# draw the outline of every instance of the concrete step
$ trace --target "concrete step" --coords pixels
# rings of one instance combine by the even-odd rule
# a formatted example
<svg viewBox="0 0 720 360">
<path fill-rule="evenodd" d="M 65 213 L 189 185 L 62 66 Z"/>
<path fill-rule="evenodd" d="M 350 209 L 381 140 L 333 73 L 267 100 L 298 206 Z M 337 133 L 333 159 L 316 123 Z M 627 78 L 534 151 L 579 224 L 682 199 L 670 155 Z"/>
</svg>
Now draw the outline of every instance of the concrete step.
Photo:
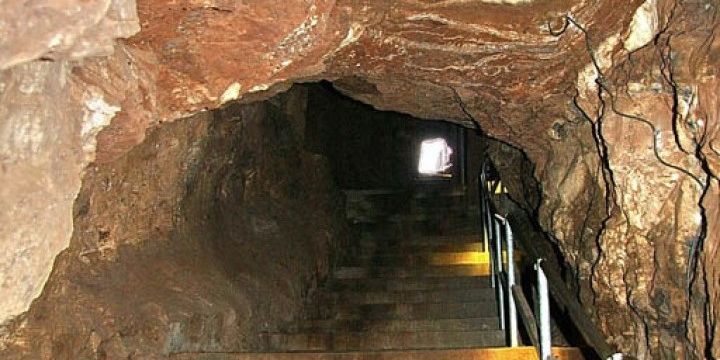
<svg viewBox="0 0 720 360">
<path fill-rule="evenodd" d="M 309 309 L 311 319 L 363 320 L 385 320 L 389 319 L 408 320 L 453 319 L 488 317 L 495 316 L 497 307 L 495 299 L 475 302 L 406 304 L 401 303 L 389 304 L 324 304 L 315 309 Z"/>
<path fill-rule="evenodd" d="M 480 237 L 480 225 L 475 223 L 457 224 L 444 225 L 421 222 L 409 223 L 387 222 L 374 222 L 372 223 L 349 223 L 351 229 L 361 234 L 363 239 L 371 240 L 378 239 L 378 241 L 401 240 L 399 239 L 409 240 L 419 236 L 425 237 L 442 236 L 450 237 L 461 236 L 471 236 Z"/>
<path fill-rule="evenodd" d="M 409 206 L 411 212 L 430 212 L 442 209 L 456 210 L 465 213 L 472 211 L 477 212 L 479 208 L 476 206 L 470 206 L 470 201 L 463 197 L 434 197 L 430 198 L 414 198 L 410 201 Z"/>
<path fill-rule="evenodd" d="M 366 219 L 366 222 L 391 223 L 420 223 L 424 222 L 441 223 L 447 223 L 459 225 L 465 225 L 479 223 L 480 221 L 479 216 L 472 214 L 457 214 L 444 212 L 444 209 L 439 209 L 436 211 L 426 213 L 390 214 L 367 215 L 356 218 L 359 219 Z"/>
<path fill-rule="evenodd" d="M 482 243 L 483 237 L 480 233 L 480 228 L 478 227 L 472 229 L 476 231 L 475 233 L 438 235 L 417 235 L 407 239 L 400 239 L 403 241 L 396 241 L 397 245 L 408 246 L 425 246 L 450 245 L 472 243 Z"/>
<path fill-rule="evenodd" d="M 495 290 L 492 288 L 482 288 L 480 289 L 435 290 L 411 291 L 399 291 L 361 292 L 353 291 L 331 292 L 321 292 L 318 296 L 316 300 L 324 304 L 331 303 L 358 304 L 385 304 L 402 303 L 406 304 L 427 303 L 458 302 L 486 301 L 495 299 Z"/>
<path fill-rule="evenodd" d="M 273 333 L 268 335 L 269 351 L 348 351 L 426 349 L 485 347 L 496 347 L 505 345 L 505 333 L 500 330 L 487 330 L 485 331 L 446 332 L 401 332 L 385 333 L 363 332 L 340 332 L 284 334 Z"/>
<path fill-rule="evenodd" d="M 430 221 L 435 222 L 443 220 L 477 219 L 478 207 L 468 207 L 469 200 L 462 191 L 456 192 L 451 190 L 431 191 L 423 191 L 413 194 L 407 191 L 397 191 L 389 189 L 357 191 L 346 191 L 346 215 L 351 222 L 360 223 L 393 222 L 421 222 Z"/>
<path fill-rule="evenodd" d="M 405 360 L 409 359 L 420 360 L 538 360 L 538 356 L 535 348 L 527 346 L 523 347 L 480 348 L 429 350 L 414 350 L 347 352 L 301 352 L 269 353 L 223 353 L 219 352 L 207 353 L 192 353 L 170 354 L 170 359 L 177 360 Z M 578 348 L 553 348 L 553 356 L 559 360 L 584 360 L 582 353 Z"/>
<path fill-rule="evenodd" d="M 469 252 L 440 252 L 413 254 L 412 253 L 404 254 L 398 253 L 370 255 L 366 253 L 346 262 L 342 265 L 346 267 L 361 267 L 373 269 L 380 267 L 391 267 L 407 269 L 414 269 L 433 268 L 443 266 L 489 266 L 491 260 L 491 256 L 489 252 L 468 251 Z M 516 250 L 514 255 L 516 263 L 521 260 L 522 254 L 519 250 Z M 507 254 L 503 249 L 502 254 L 503 262 L 507 263 Z"/>
<path fill-rule="evenodd" d="M 399 215 L 402 216 L 426 214 L 447 217 L 447 214 L 453 214 L 461 216 L 473 213 L 477 216 L 478 212 L 478 207 L 468 205 L 464 200 L 460 201 L 438 201 L 434 199 L 422 200 L 424 201 L 412 200 L 408 202 L 400 200 L 394 203 L 381 203 L 359 202 L 347 204 L 347 217 L 362 216 L 390 217 Z"/>
<path fill-rule="evenodd" d="M 392 196 L 399 196 L 403 194 L 409 194 L 408 189 L 393 189 L 388 188 L 384 189 L 369 189 L 343 190 L 343 192 L 349 201 L 355 201 L 358 199 L 363 199 L 377 197 L 382 198 Z M 436 189 L 415 189 L 410 196 L 416 199 L 442 197 L 462 197 L 466 195 L 466 192 L 458 189 L 443 189 L 440 188 Z"/>
<path fill-rule="evenodd" d="M 471 244 L 471 246 L 478 246 L 483 241 L 483 237 L 478 234 L 479 228 L 476 232 L 464 234 L 453 234 L 433 236 L 424 236 L 410 235 L 406 236 L 398 235 L 389 235 L 384 237 L 376 236 L 359 237 L 358 245 L 367 247 L 372 246 L 381 249 L 386 249 L 390 250 L 397 249 L 403 249 L 403 251 L 410 249 L 416 249 L 424 251 L 434 248 L 442 249 L 443 246 L 448 247 L 452 247 L 469 246 L 466 244 Z M 435 251 L 465 251 L 467 250 L 437 250 Z M 475 250 L 473 249 L 467 251 Z"/>
<path fill-rule="evenodd" d="M 464 217 L 463 214 L 449 214 L 439 210 L 431 213 L 397 214 L 388 216 L 387 214 L 368 214 L 354 215 L 347 218 L 356 223 L 378 223 L 382 224 L 403 223 L 416 224 L 427 223 L 435 226 L 440 225 L 457 227 L 473 225 L 479 225 L 480 221 L 479 217 L 473 214 L 466 214 Z"/>
<path fill-rule="evenodd" d="M 462 197 L 466 196 L 466 192 L 461 190 L 455 190 L 425 191 L 421 190 L 419 191 L 415 191 L 412 197 L 416 199 L 435 198 L 443 198 Z"/>
<path fill-rule="evenodd" d="M 345 263 L 344 266 L 380 266 L 384 267 L 391 266 L 414 267 L 427 266 L 458 265 L 488 264 L 491 261 L 489 253 L 477 251 L 447 252 L 438 252 L 418 253 L 397 251 L 392 253 L 378 252 L 371 256 L 361 256 L 352 260 L 355 263 Z"/>
<path fill-rule="evenodd" d="M 454 331 L 470 331 L 493 330 L 499 329 L 499 319 L 496 317 L 487 317 L 483 318 L 444 319 L 422 320 L 308 320 L 296 322 L 288 325 L 282 331 L 286 333 L 339 331 L 343 330 L 357 332 L 403 332 Z"/>
<path fill-rule="evenodd" d="M 490 269 L 489 264 L 478 264 L 476 265 L 458 265 L 436 266 L 400 267 L 363 267 L 345 266 L 336 268 L 333 274 L 333 278 L 339 279 L 382 278 L 397 278 L 420 277 L 445 277 L 468 276 L 486 276 L 490 275 Z"/>
<path fill-rule="evenodd" d="M 457 277 L 426 278 L 412 278 L 412 277 L 388 279 L 389 278 L 356 278 L 340 279 L 334 280 L 326 284 L 325 289 L 339 291 L 411 291 L 434 290 L 472 289 L 485 288 L 489 288 L 491 284 L 490 278 L 486 276 L 475 276 L 471 277 L 463 276 L 455 276 Z"/>
<path fill-rule="evenodd" d="M 440 214 L 446 217 L 450 214 L 461 217 L 470 217 L 471 213 L 474 217 L 479 216 L 476 208 L 471 208 L 464 202 L 436 204 L 413 203 L 409 204 L 408 214 L 418 215 L 419 214 Z"/>
<path fill-rule="evenodd" d="M 414 224 L 411 224 L 413 232 L 417 237 L 417 234 L 421 234 L 429 236 L 467 236 L 472 235 L 479 236 L 480 232 L 480 225 L 475 223 L 459 224 L 447 223 L 441 224 L 426 222 L 419 222 Z"/>
<path fill-rule="evenodd" d="M 482 252 L 483 248 L 483 244 L 480 238 L 475 235 L 470 236 L 460 236 L 456 237 L 450 236 L 437 237 L 436 239 L 425 238 L 407 239 L 379 239 L 374 242 L 370 239 L 360 239 L 355 243 L 358 253 L 365 257 L 375 256 L 379 257 L 396 256 L 423 256 L 427 257 L 435 253 L 451 253 Z M 438 256 L 450 256 L 448 255 L 435 255 Z"/>
<path fill-rule="evenodd" d="M 458 206 L 432 207 L 434 208 L 414 206 L 406 209 L 385 211 L 381 210 L 371 210 L 367 209 L 363 211 L 357 210 L 346 213 L 346 219 L 359 221 L 380 223 L 384 222 L 389 223 L 411 223 L 428 222 L 451 221 L 460 222 L 479 221 L 479 214 L 474 210 Z"/>
</svg>

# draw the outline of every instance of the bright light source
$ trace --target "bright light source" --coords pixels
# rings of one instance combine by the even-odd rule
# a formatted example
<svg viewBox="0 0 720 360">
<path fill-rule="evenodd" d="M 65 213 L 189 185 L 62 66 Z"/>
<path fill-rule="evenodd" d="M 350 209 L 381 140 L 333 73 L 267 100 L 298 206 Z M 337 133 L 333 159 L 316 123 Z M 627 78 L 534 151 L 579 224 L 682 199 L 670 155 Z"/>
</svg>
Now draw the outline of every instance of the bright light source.
<svg viewBox="0 0 720 360">
<path fill-rule="evenodd" d="M 434 138 L 422 141 L 421 145 L 419 162 L 418 167 L 418 173 L 426 175 L 441 175 L 453 165 L 450 161 L 450 157 L 453 152 L 451 148 L 447 144 L 446 140 L 442 138 Z"/>
</svg>

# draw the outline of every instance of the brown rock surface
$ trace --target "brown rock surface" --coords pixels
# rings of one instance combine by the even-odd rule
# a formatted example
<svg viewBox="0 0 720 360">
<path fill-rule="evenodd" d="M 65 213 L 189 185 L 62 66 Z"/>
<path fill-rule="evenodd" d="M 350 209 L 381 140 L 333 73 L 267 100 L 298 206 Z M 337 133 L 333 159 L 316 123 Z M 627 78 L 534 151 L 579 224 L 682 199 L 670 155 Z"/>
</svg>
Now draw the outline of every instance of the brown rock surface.
<svg viewBox="0 0 720 360">
<path fill-rule="evenodd" d="M 30 2 L 19 0 L 9 0 L 4 2 L 0 14 L 0 70 L 6 69 L 15 65 L 41 58 L 47 60 L 74 60 L 96 55 L 110 55 L 113 51 L 115 38 L 131 36 L 140 30 L 134 0 L 103 0 L 85 1 L 63 0 L 41 0 Z"/>
<path fill-rule="evenodd" d="M 0 206 L 3 210 L 0 214 L 0 245 L 5 249 L 0 256 L 0 288 L 4 295 L 0 297 L 0 317 L 4 320 L 25 310 L 32 299 L 38 296 L 50 272 L 55 255 L 67 246 L 72 230 L 72 205 L 80 186 L 80 172 L 93 158 L 95 150 L 94 136 L 120 108 L 106 102 L 102 93 L 67 80 L 71 68 L 67 63 L 35 62 L 18 66 L 0 73 L 0 116 L 2 120 L 0 154 L 2 170 L 0 174 Z"/>
<path fill-rule="evenodd" d="M 329 268 L 328 258 L 344 232 L 343 213 L 324 158 L 301 150 L 306 93 L 298 88 L 270 101 L 248 105 L 233 105 L 214 112 L 205 112 L 157 129 L 140 145 L 114 161 L 89 167 L 73 212 L 75 228 L 69 247 L 58 256 L 48 284 L 29 312 L 12 325 L 19 338 L 5 353 L 6 357 L 72 359 L 76 358 L 157 356 L 171 352 L 257 349 L 262 340 L 256 336 L 259 329 L 272 330 L 280 320 L 290 320 L 302 306 L 304 294 Z"/>
<path fill-rule="evenodd" d="M 441 118 L 479 126 L 489 135 L 517 147 L 534 166 L 533 179 L 518 180 L 512 196 L 525 198 L 528 184 L 539 183 L 541 200 L 524 202 L 558 248 L 572 276 L 568 281 L 613 344 L 644 359 L 720 357 L 718 248 L 720 144 L 718 138 L 718 65 L 720 41 L 716 37 L 718 5 L 711 1 L 528 1 L 520 3 L 479 1 L 378 1 L 246 2 L 181 0 L 173 2 L 140 1 L 137 7 L 142 31 L 128 41 L 117 44 L 112 56 L 79 62 L 27 63 L 5 70 L 0 81 L 1 138 L 27 140 L 49 128 L 57 138 L 34 148 L 21 141 L 2 147 L 3 224 L 14 224 L 13 229 L 0 228 L 0 247 L 11 249 L 46 246 L 34 252 L 12 252 L 1 261 L 0 270 L 6 272 L 1 289 L 10 306 L 0 320 L 22 312 L 43 284 L 52 256 L 69 241 L 70 208 L 86 158 L 82 153 L 82 113 L 98 112 L 83 105 L 85 94 L 99 94 L 110 107 L 122 109 L 98 138 L 97 161 L 111 163 L 143 140 L 147 128 L 239 97 L 266 97 L 294 81 L 328 78 L 344 93 L 382 109 L 406 112 L 424 118 Z M 34 36 L 1 37 L 2 64 L 16 64 L 54 52 L 48 41 L 56 33 L 88 34 L 93 25 L 70 21 L 72 13 L 65 13 L 60 27 L 45 27 Z M 50 89 L 23 94 L 22 78 L 44 78 Z M 0 20 L 7 23 L 28 9 L 7 7 Z M 510 164 L 502 169 L 508 178 L 528 178 Z M 78 58 L 70 44 L 58 52 L 64 60 Z M 32 214 L 38 214 L 48 226 L 33 226 Z M 108 14 L 94 1 L 92 14 Z M 128 35 L 127 31 L 114 31 L 105 38 Z M 30 187 L 19 187 L 17 179 L 26 180 Z M 17 39 L 32 45 L 26 52 Z M 0 26 L 0 35 L 12 27 Z M 117 8 L 131 4 L 117 1 Z"/>
</svg>

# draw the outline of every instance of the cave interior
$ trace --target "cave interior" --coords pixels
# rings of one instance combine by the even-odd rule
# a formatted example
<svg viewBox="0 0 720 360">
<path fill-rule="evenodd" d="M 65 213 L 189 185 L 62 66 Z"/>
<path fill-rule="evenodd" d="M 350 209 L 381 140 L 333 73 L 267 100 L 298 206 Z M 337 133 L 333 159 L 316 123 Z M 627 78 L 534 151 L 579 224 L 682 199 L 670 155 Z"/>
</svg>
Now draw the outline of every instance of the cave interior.
<svg viewBox="0 0 720 360">
<path fill-rule="evenodd" d="M 535 359 L 542 348 L 558 359 L 720 359 L 720 85 L 720 8 L 716 0 L 518 0 L 286 1 L 10 0 L 0 11 L 0 249 L 0 359 L 443 359 Z"/>
</svg>

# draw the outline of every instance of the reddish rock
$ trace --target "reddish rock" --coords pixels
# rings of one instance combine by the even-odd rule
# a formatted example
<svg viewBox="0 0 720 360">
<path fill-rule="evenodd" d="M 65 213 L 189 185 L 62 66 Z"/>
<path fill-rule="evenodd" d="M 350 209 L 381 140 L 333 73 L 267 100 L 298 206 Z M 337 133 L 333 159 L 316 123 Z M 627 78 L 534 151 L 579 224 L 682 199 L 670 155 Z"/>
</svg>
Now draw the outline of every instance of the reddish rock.
<svg viewBox="0 0 720 360">
<path fill-rule="evenodd" d="M 93 2 L 59 13 L 6 5 L 0 15 L 0 44 L 0 67 L 5 68 L 0 85 L 1 136 L 4 140 L 51 131 L 57 138 L 30 149 L 9 141 L 2 149 L 3 171 L 0 184 L 5 190 L 2 223 L 14 223 L 14 230 L 0 229 L 0 244 L 7 249 L 52 244 L 45 253 L 11 253 L 0 265 L 0 271 L 15 271 L 3 284 L 2 292 L 15 294 L 1 320 L 23 311 L 41 288 L 51 259 L 68 241 L 71 220 L 68 210 L 78 188 L 80 171 L 93 156 L 102 164 L 116 161 L 145 139 L 146 132 L 162 123 L 238 98 L 264 98 L 287 88 L 290 82 L 330 78 L 343 93 L 379 108 L 410 113 L 423 118 L 451 120 L 482 128 L 487 134 L 522 150 L 514 155 L 535 165 L 532 176 L 509 161 L 501 170 L 513 180 L 512 195 L 523 200 L 532 184 L 542 191 L 540 199 L 525 202 L 559 250 L 572 277 L 568 281 L 613 345 L 646 359 L 720 357 L 718 244 L 720 145 L 718 141 L 718 64 L 720 44 L 712 31 L 718 27 L 717 5 L 711 2 L 639 1 L 530 1 L 519 4 L 453 1 L 379 1 L 249 2 L 180 0 L 173 2 L 141 1 L 137 6 L 141 32 L 130 39 L 116 44 L 113 55 L 74 62 L 67 61 L 107 50 L 107 39 L 128 36 L 133 26 L 105 26 L 122 17 L 131 25 L 133 16 L 124 10 L 129 2 Z M 94 112 L 83 105 L 83 94 L 101 94 L 106 104 L 122 109 L 97 137 L 98 151 L 82 152 L 84 145 L 92 145 L 96 129 L 82 136 L 83 116 Z M 49 75 L 48 90 L 22 95 L 22 77 L 42 77 L 50 69 L 66 69 Z M 37 227 L 28 214 L 41 214 L 59 222 Z M 33 63 L 14 66 L 41 57 L 61 60 L 54 64 Z M 36 25 L 32 34 L 21 30 L 20 18 Z M 28 102 L 39 122 L 22 117 Z M 72 40 L 58 47 L 51 41 L 56 34 Z M 20 188 L 18 178 L 37 187 Z"/>
<path fill-rule="evenodd" d="M 89 56 L 110 55 L 113 51 L 115 39 L 130 36 L 138 32 L 139 26 L 134 0 L 99 0 L 89 1 L 67 0 L 42 0 L 30 2 L 19 0 L 10 0 L 5 2 L 0 10 L 0 70 L 40 58 L 46 61 L 69 60 L 79 60 Z"/>
</svg>

